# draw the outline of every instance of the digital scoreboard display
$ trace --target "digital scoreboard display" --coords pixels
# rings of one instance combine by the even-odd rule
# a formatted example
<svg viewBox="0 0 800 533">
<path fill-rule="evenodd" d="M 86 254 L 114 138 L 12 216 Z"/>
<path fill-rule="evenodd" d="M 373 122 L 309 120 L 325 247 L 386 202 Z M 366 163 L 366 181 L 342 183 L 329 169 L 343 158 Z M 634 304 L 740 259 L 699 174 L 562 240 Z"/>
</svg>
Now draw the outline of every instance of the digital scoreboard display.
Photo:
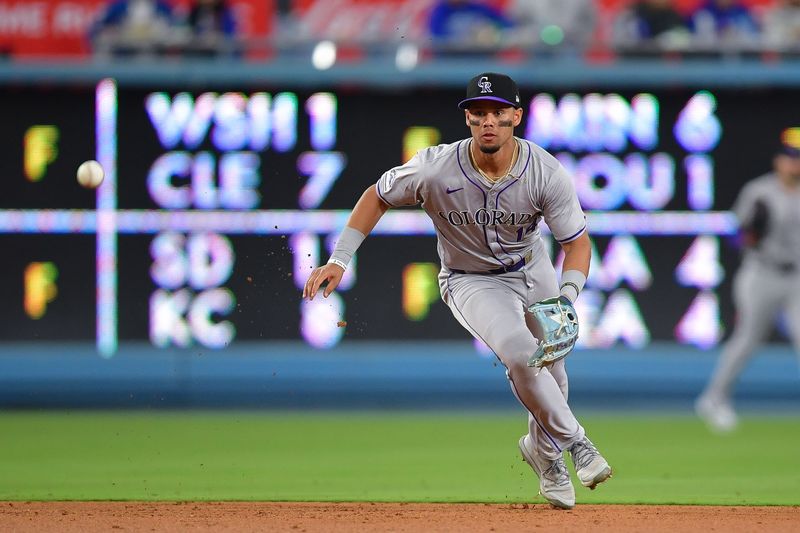
<svg viewBox="0 0 800 533">
<path fill-rule="evenodd" d="M 370 89 L 229 91 L 169 91 L 120 88 L 109 78 L 93 88 L 3 88 L 1 137 L 8 148 L 1 164 L 6 187 L 0 198 L 0 242 L 7 256 L 0 266 L 4 341 L 95 340 L 100 354 L 111 357 L 121 342 L 146 340 L 155 346 L 222 349 L 238 340 L 302 340 L 318 348 L 331 347 L 343 339 L 455 339 L 467 336 L 439 299 L 436 277 L 439 267 L 432 224 L 420 209 L 390 210 L 359 250 L 336 294 L 310 302 L 301 301 L 301 288 L 311 268 L 325 261 L 356 200 L 385 170 L 403 162 L 424 146 L 455 141 L 470 134 L 457 105 L 462 91 L 441 89 L 390 93 Z M 643 346 L 660 339 L 709 348 L 720 342 L 731 319 L 730 280 L 739 258 L 731 243 L 737 224 L 729 209 L 744 182 L 768 170 L 780 130 L 800 123 L 791 91 L 711 91 L 697 90 L 539 93 L 523 89 L 524 118 L 516 133 L 550 150 L 571 173 L 587 216 L 595 249 L 589 280 L 577 306 L 582 328 L 580 343 L 584 347 Z M 86 159 L 98 159 L 107 175 L 97 190 L 82 189 L 75 179 L 75 169 Z M 559 249 L 551 243 L 553 262 L 560 263 Z"/>
</svg>

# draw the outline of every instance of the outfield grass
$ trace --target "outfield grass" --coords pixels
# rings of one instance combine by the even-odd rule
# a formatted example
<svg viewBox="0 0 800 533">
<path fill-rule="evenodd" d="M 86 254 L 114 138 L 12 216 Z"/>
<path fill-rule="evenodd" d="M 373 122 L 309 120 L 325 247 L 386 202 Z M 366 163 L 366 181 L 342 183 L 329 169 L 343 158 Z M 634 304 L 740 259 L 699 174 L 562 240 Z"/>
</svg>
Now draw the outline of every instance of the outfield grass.
<svg viewBox="0 0 800 533">
<path fill-rule="evenodd" d="M 289 414 L 226 412 L 186 412 L 164 413 L 11 412 L 0 414 L 0 500 L 212 500 L 540 502 L 534 475 L 518 456 L 517 439 L 524 430 L 524 417 L 505 413 L 455 414 L 339 413 Z M 691 417 L 593 415 L 582 420 L 590 435 L 614 467 L 614 478 L 593 492 L 577 485 L 578 503 L 635 503 L 800 505 L 800 464 L 795 456 L 800 437 L 800 424 L 796 418 L 745 419 L 739 431 L 726 437 L 712 434 Z"/>
</svg>

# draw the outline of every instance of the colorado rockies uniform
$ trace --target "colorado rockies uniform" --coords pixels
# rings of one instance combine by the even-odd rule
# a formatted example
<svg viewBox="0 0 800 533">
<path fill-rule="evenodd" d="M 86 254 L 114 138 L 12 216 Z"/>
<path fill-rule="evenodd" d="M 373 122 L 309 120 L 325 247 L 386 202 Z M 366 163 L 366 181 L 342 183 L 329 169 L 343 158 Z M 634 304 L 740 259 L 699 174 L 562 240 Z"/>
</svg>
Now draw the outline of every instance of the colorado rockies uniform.
<svg viewBox="0 0 800 533">
<path fill-rule="evenodd" d="M 527 366 L 527 360 L 537 347 L 537 340 L 526 322 L 526 309 L 534 302 L 560 294 L 555 272 L 541 238 L 539 224 L 544 221 L 558 242 L 565 243 L 577 238 L 586 231 L 586 222 L 570 177 L 555 158 L 537 145 L 515 137 L 520 154 L 508 175 L 494 182 L 481 175 L 470 162 L 470 139 L 422 150 L 407 163 L 383 174 L 375 186 L 379 197 L 390 206 L 420 205 L 431 218 L 435 227 L 442 266 L 439 278 L 442 297 L 456 318 L 471 334 L 485 342 L 504 364 L 514 393 L 529 413 L 529 430 L 533 445 L 543 457 L 553 460 L 585 435 L 567 403 L 568 384 L 563 359 L 538 373 Z"/>
<path fill-rule="evenodd" d="M 540 492 L 552 505 L 571 509 L 575 504 L 575 492 L 561 452 L 568 448 L 581 484 L 591 489 L 611 476 L 612 469 L 589 439 L 567 404 L 568 385 L 563 359 L 552 358 L 548 365 L 527 365 L 551 333 L 543 334 L 550 322 L 540 322 L 542 308 L 558 301 L 559 319 L 549 316 L 555 323 L 568 318 L 577 324 L 574 314 L 566 314 L 585 282 L 591 254 L 585 220 L 571 180 L 556 159 L 535 144 L 512 136 L 523 115 L 517 83 L 504 74 L 482 73 L 468 82 L 466 96 L 459 104 L 473 137 L 458 142 L 423 149 L 405 164 L 385 172 L 374 187 L 369 187 L 360 197 L 326 265 L 314 269 L 305 284 L 303 295 L 312 300 L 325 282 L 324 297 L 334 291 L 357 248 L 389 207 L 421 205 L 433 221 L 438 239 L 438 251 L 442 264 L 439 278 L 442 297 L 463 327 L 490 347 L 505 366 L 513 392 L 528 412 L 529 431 L 517 442 L 523 458 L 538 475 Z M 539 224 L 547 223 L 555 239 L 564 246 L 565 256 L 561 287 L 542 241 Z"/>
<path fill-rule="evenodd" d="M 800 186 L 787 187 L 774 172 L 757 178 L 746 185 L 741 191 L 733 209 L 742 227 L 749 231 L 754 242 L 746 248 L 741 266 L 734 278 L 733 297 L 737 312 L 737 322 L 730 338 L 725 345 L 710 381 L 696 405 L 698 413 L 710 423 L 715 430 L 731 430 L 738 420 L 731 404 L 732 387 L 750 357 L 770 331 L 779 312 L 785 311 L 789 333 L 796 350 L 800 350 L 800 230 Z"/>
</svg>

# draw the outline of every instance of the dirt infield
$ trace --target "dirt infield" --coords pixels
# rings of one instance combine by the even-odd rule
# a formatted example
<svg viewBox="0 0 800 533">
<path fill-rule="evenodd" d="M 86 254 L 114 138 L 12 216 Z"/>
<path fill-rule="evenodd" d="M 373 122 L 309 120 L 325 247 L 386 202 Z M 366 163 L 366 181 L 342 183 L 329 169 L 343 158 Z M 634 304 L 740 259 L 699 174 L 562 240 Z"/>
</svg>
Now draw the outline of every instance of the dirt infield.
<svg viewBox="0 0 800 533">
<path fill-rule="evenodd" d="M 6 532 L 51 531 L 90 533 L 98 531 L 200 531 L 385 532 L 544 531 L 601 531 L 626 532 L 734 531 L 741 533 L 752 531 L 788 532 L 800 530 L 800 507 L 581 505 L 570 511 L 557 510 L 545 504 L 454 504 L 346 503 L 199 502 L 143 503 L 139 502 L 1 502 L 0 507 L 0 530 Z"/>
</svg>

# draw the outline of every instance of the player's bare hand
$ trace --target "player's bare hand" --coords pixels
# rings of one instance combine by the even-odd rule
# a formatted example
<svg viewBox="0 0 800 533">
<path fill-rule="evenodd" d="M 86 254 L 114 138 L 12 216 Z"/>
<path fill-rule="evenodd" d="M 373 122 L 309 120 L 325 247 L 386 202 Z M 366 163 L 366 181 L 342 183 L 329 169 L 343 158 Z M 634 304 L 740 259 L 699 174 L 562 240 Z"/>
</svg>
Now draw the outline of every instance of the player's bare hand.
<svg viewBox="0 0 800 533">
<path fill-rule="evenodd" d="M 344 269 L 335 264 L 329 263 L 316 268 L 313 270 L 305 284 L 303 291 L 303 298 L 307 298 L 313 300 L 321 286 L 325 284 L 323 295 L 326 298 L 334 291 L 340 282 L 344 273 Z"/>
</svg>

